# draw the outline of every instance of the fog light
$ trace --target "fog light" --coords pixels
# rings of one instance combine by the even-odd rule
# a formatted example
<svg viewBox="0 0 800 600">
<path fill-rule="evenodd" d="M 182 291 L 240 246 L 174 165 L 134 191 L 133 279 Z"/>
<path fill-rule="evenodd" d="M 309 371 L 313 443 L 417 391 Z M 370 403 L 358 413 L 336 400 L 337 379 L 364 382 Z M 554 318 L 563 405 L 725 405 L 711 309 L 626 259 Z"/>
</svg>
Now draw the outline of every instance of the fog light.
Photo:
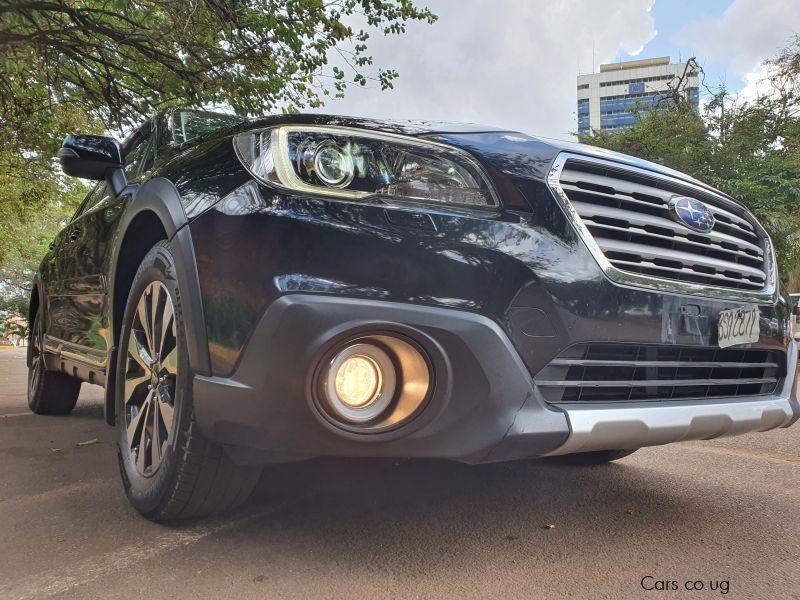
<svg viewBox="0 0 800 600">
<path fill-rule="evenodd" d="M 392 402 L 395 393 L 397 377 L 393 362 L 386 353 L 376 345 L 365 343 L 358 343 L 349 346 L 340 351 L 332 360 L 325 379 L 325 388 L 327 400 L 332 413 L 338 418 L 348 422 L 363 423 L 380 417 Z"/>
<path fill-rule="evenodd" d="M 348 357 L 341 365 L 335 376 L 335 389 L 340 400 L 349 407 L 356 409 L 364 408 L 374 402 L 380 391 L 382 377 L 378 365 L 369 356 L 359 355 Z"/>
</svg>

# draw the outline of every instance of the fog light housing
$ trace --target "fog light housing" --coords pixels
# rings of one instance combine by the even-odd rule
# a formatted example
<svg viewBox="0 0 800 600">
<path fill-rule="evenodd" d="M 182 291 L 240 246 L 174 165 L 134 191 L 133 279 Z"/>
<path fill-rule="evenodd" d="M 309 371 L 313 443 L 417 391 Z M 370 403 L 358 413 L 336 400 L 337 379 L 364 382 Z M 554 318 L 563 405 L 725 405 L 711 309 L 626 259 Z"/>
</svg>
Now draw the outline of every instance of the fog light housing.
<svg viewBox="0 0 800 600">
<path fill-rule="evenodd" d="M 365 423 L 380 417 L 391 404 L 395 394 L 397 377 L 395 366 L 386 352 L 377 346 L 369 343 L 357 343 L 346 347 L 333 357 L 325 378 L 325 394 L 330 408 L 336 417 L 346 422 L 355 423 Z"/>
<path fill-rule="evenodd" d="M 411 337 L 394 332 L 381 332 L 363 334 L 340 343 L 321 356 L 312 373 L 311 399 L 318 415 L 324 422 L 337 430 L 353 434 L 372 434 L 362 439 L 380 439 L 375 434 L 388 433 L 410 424 L 425 408 L 434 393 L 435 383 L 433 362 L 424 347 Z"/>
</svg>

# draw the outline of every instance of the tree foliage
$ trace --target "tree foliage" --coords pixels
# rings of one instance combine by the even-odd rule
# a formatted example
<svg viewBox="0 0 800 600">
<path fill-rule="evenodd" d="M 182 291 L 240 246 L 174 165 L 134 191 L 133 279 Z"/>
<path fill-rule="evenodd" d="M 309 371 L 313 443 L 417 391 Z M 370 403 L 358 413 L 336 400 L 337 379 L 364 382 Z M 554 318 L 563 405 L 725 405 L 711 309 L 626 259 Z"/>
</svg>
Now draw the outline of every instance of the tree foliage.
<svg viewBox="0 0 800 600">
<path fill-rule="evenodd" d="M 30 111 L 29 95 L 37 105 L 44 90 L 52 103 L 74 103 L 88 114 L 99 114 L 115 124 L 132 124 L 153 110 L 175 103 L 196 107 L 228 103 L 238 114 L 256 114 L 282 107 L 300 108 L 319 106 L 324 95 L 344 93 L 348 82 L 365 85 L 373 60 L 367 53 L 368 30 L 354 30 L 350 23 L 359 18 L 367 27 L 378 27 L 385 35 L 403 33 L 408 21 L 434 22 L 435 16 L 427 9 L 418 9 L 408 0 L 4 0 L 0 4 L 0 51 L 3 59 L 0 89 L 0 106 L 20 114 Z M 371 76 L 388 89 L 398 74 L 392 69 L 379 69 Z M 338 59 L 329 66 L 331 55 Z"/>
<path fill-rule="evenodd" d="M 635 125 L 616 133 L 594 131 L 580 141 L 630 154 L 680 170 L 721 190 L 745 204 L 760 218 L 770 232 L 777 252 L 782 279 L 786 282 L 795 278 L 800 266 L 800 35 L 774 58 L 766 62 L 767 73 L 762 92 L 748 100 L 732 96 L 723 89 L 714 91 L 699 115 L 688 102 L 676 98 L 666 106 L 637 113 Z"/>
<path fill-rule="evenodd" d="M 102 133 L 103 129 L 101 123 L 69 105 L 56 105 L 49 109 L 42 109 L 29 113 L 25 121 L 18 126 L 10 125 L 0 116 L 0 299 L 7 300 L 27 295 L 33 269 L 37 267 L 56 231 L 73 212 L 87 190 L 82 181 L 62 175 L 54 157 L 66 132 Z"/>
<path fill-rule="evenodd" d="M 386 35 L 403 33 L 408 23 L 416 21 L 431 23 L 437 18 L 426 8 L 417 8 L 411 0 L 0 0 L 0 297 L 24 293 L 24 287 L 57 228 L 87 191 L 79 181 L 61 176 L 53 158 L 66 132 L 96 133 L 129 128 L 157 110 L 172 105 L 195 107 L 225 104 L 241 115 L 321 106 L 326 97 L 344 95 L 348 84 L 365 85 L 371 80 L 384 89 L 391 88 L 398 73 L 390 68 L 376 67 L 367 49 L 370 29 Z"/>
</svg>

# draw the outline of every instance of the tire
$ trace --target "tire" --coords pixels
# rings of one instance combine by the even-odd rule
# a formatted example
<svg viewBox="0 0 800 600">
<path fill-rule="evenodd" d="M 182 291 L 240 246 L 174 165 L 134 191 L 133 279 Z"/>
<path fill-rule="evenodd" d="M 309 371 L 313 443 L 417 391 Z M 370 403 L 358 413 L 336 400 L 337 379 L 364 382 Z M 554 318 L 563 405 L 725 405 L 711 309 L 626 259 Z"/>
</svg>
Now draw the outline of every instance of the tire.
<svg viewBox="0 0 800 600">
<path fill-rule="evenodd" d="M 638 449 L 629 449 L 625 450 L 611 450 L 579 453 L 550 457 L 549 461 L 559 464 L 573 466 L 595 466 L 618 460 L 628 456 L 635 452 Z"/>
<path fill-rule="evenodd" d="M 27 398 L 29 408 L 33 413 L 43 415 L 61 415 L 70 413 L 75 406 L 79 395 L 81 384 L 80 380 L 61 372 L 48 371 L 43 358 L 44 336 L 43 314 L 40 306 L 35 316 L 32 326 L 32 333 L 27 355 L 28 373 Z"/>
<path fill-rule="evenodd" d="M 127 497 L 136 510 L 149 519 L 158 520 L 198 517 L 231 510 L 246 500 L 258 480 L 262 468 L 234 464 L 219 446 L 204 438 L 197 427 L 192 402 L 192 379 L 188 363 L 185 326 L 172 253 L 168 242 L 159 242 L 144 258 L 134 278 L 123 317 L 118 356 L 115 394 L 119 468 Z"/>
</svg>

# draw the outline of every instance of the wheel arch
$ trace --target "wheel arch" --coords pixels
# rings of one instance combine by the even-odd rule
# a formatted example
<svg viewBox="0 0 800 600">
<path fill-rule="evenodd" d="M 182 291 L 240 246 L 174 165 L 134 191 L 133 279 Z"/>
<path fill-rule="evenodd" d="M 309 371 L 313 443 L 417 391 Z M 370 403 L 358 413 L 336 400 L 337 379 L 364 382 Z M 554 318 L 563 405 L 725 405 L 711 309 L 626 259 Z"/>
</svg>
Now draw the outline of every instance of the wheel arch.
<svg viewBox="0 0 800 600">
<path fill-rule="evenodd" d="M 116 366 L 124 312 L 133 279 L 143 258 L 157 242 L 167 240 L 175 261 L 176 276 L 181 296 L 179 300 L 184 317 L 190 368 L 193 373 L 210 374 L 210 364 L 194 250 L 186 216 L 179 193 L 171 181 L 162 177 L 156 177 L 146 182 L 134 190 L 133 199 L 119 230 L 119 243 L 113 244 L 114 252 L 111 259 L 107 321 L 110 327 L 111 342 L 106 375 L 105 398 L 105 421 L 111 425 L 115 423 Z"/>
</svg>

